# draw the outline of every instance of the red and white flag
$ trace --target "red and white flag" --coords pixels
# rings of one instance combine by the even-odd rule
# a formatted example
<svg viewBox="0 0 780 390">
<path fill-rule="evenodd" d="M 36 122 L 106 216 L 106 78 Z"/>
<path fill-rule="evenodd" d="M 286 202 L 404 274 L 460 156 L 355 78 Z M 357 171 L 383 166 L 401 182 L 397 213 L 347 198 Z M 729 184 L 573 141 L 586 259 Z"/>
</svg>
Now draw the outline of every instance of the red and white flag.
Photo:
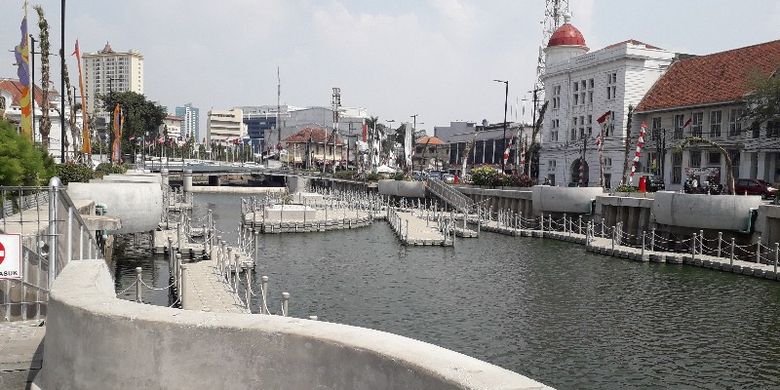
<svg viewBox="0 0 780 390">
<path fill-rule="evenodd" d="M 640 160 L 641 152 L 645 142 L 644 139 L 646 133 L 647 127 L 647 123 L 642 121 L 640 128 L 640 133 L 637 142 L 635 154 L 633 161 L 633 163 L 629 177 L 629 185 L 631 185 L 633 181 L 633 178 Z"/>
</svg>

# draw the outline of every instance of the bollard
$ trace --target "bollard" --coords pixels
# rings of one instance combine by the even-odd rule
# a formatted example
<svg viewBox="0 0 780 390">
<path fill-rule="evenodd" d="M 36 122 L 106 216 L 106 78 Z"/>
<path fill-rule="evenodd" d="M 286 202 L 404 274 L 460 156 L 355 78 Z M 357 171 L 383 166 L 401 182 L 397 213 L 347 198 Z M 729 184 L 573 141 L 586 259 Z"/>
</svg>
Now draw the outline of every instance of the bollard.
<svg viewBox="0 0 780 390">
<path fill-rule="evenodd" d="M 582 215 L 579 215 L 578 220 L 578 234 L 582 234 Z"/>
<path fill-rule="evenodd" d="M 567 231 L 567 214 L 565 213 L 563 213 L 563 233 L 566 233 Z"/>
<path fill-rule="evenodd" d="M 775 249 L 774 266 L 774 270 L 775 274 L 777 273 L 778 261 L 779 256 L 780 258 L 780 243 L 775 242 Z"/>
<path fill-rule="evenodd" d="M 614 251 L 615 243 L 616 239 L 617 229 L 613 229 L 612 237 L 611 242 L 611 249 L 614 256 Z"/>
<path fill-rule="evenodd" d="M 703 230 L 699 230 L 699 248 L 698 252 L 700 255 L 703 254 L 704 237 Z"/>
<path fill-rule="evenodd" d="M 250 274 L 249 270 L 242 267 L 243 271 L 244 271 L 246 283 L 245 294 L 245 305 L 247 310 L 251 312 L 250 305 L 251 298 L 250 291 L 251 285 Z"/>
<path fill-rule="evenodd" d="M 697 237 L 697 233 L 693 233 L 692 239 L 691 252 L 692 256 L 692 260 L 695 260 L 696 256 L 696 247 Z"/>
<path fill-rule="evenodd" d="M 287 316 L 289 316 L 289 311 L 288 313 L 289 307 L 289 302 L 290 294 L 287 292 L 282 292 L 282 315 L 286 317 Z"/>
<path fill-rule="evenodd" d="M 254 249 L 254 260 L 256 263 L 259 257 L 259 247 L 258 243 L 259 239 L 259 233 L 256 229 L 254 232 L 254 239 L 253 243 Z"/>
<path fill-rule="evenodd" d="M 641 255 L 644 260 L 645 251 L 646 237 L 646 231 L 643 230 L 642 235 Z"/>
<path fill-rule="evenodd" d="M 755 262 L 758 264 L 762 263 L 761 262 L 761 236 L 758 236 L 758 239 L 756 245 L 756 253 Z"/>
<path fill-rule="evenodd" d="M 240 256 L 239 252 L 234 254 L 235 264 L 235 268 L 234 266 L 235 271 L 233 275 L 234 285 L 234 291 L 236 291 L 240 281 L 240 273 L 243 269 L 242 265 L 239 260 L 240 260 Z"/>
<path fill-rule="evenodd" d="M 654 251 L 655 237 L 655 228 L 654 226 L 651 230 L 650 242 L 650 246 L 649 250 L 652 251 Z"/>
<path fill-rule="evenodd" d="M 260 297 L 264 300 L 261 302 L 261 314 L 271 314 L 266 310 L 267 306 L 268 286 L 268 284 L 269 279 L 268 276 L 261 276 L 261 287 L 262 297 Z"/>
<path fill-rule="evenodd" d="M 137 267 L 135 268 L 136 274 L 136 282 L 135 280 L 136 288 L 136 296 L 135 298 L 136 302 L 142 302 L 142 267 Z"/>
<path fill-rule="evenodd" d="M 602 216 L 601 221 L 601 238 L 604 238 L 605 236 L 605 220 Z"/>
<path fill-rule="evenodd" d="M 182 271 L 182 267 L 181 254 L 176 252 L 175 257 L 175 271 L 177 275 L 176 278 L 177 288 L 180 292 L 181 291 L 182 283 L 181 284 Z"/>
<path fill-rule="evenodd" d="M 717 257 L 719 258 L 721 257 L 722 249 L 722 232 L 718 232 L 718 238 L 717 253 Z"/>
<path fill-rule="evenodd" d="M 202 224 L 203 243 L 203 248 L 204 254 L 206 254 L 208 249 L 208 233 L 206 229 L 206 225 L 204 224 Z"/>
<path fill-rule="evenodd" d="M 169 265 L 169 269 L 173 269 L 174 262 L 173 243 L 173 239 L 169 235 L 168 240 L 168 249 Z"/>
<path fill-rule="evenodd" d="M 735 238 L 732 237 L 731 240 L 731 246 L 730 261 L 730 265 L 733 265 L 735 248 Z"/>
<path fill-rule="evenodd" d="M 186 271 L 188 266 L 186 264 L 182 264 L 180 267 L 181 281 L 181 286 L 179 290 L 179 297 L 181 308 L 183 309 L 185 308 L 184 304 L 185 300 L 186 288 L 185 288 L 187 277 L 188 277 Z"/>
</svg>

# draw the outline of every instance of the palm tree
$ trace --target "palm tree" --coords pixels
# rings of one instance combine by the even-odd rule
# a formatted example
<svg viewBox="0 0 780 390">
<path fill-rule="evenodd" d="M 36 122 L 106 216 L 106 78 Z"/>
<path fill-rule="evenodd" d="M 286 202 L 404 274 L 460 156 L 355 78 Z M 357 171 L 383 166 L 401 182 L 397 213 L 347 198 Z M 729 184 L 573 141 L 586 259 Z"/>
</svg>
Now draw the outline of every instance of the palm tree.
<svg viewBox="0 0 780 390">
<path fill-rule="evenodd" d="M 39 19 L 38 25 L 40 30 L 39 39 L 39 46 L 41 54 L 41 87 L 44 94 L 41 99 L 41 108 L 42 114 L 39 121 L 39 130 L 44 149 L 48 150 L 49 142 L 49 137 L 51 126 L 51 122 L 49 118 L 49 101 L 48 96 L 50 76 L 50 72 L 49 57 L 50 53 L 49 32 L 49 25 L 45 18 L 43 9 L 39 4 L 34 7 L 38 15 Z M 63 122 L 62 126 L 66 125 Z M 60 141 L 65 143 L 65 140 Z"/>
</svg>

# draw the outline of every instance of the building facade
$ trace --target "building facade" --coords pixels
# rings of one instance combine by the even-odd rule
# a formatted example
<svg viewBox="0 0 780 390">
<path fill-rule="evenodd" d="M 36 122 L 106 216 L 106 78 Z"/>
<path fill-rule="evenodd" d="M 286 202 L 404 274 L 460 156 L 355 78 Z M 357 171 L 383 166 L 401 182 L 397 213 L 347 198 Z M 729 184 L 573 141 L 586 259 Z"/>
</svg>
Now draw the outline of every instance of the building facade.
<svg viewBox="0 0 780 390">
<path fill-rule="evenodd" d="M 508 144 L 515 142 L 510 146 L 509 155 L 506 164 L 506 168 L 509 172 L 518 168 L 520 157 L 517 153 L 518 146 L 522 152 L 523 145 L 532 145 L 532 126 L 513 122 L 507 123 L 506 138 L 504 138 L 504 128 L 503 123 L 489 124 L 485 121 L 481 126 L 470 122 L 452 122 L 449 127 L 435 127 L 433 132 L 447 138 L 442 138 L 446 152 L 445 168 L 454 171 L 462 170 L 463 157 L 468 150 L 468 155 L 466 161 L 468 169 L 474 166 L 483 165 L 492 165 L 499 168 L 502 164 L 504 153 Z M 469 150 L 469 143 L 473 143 Z"/>
<path fill-rule="evenodd" d="M 333 129 L 334 118 L 332 109 L 328 107 L 310 107 L 304 108 L 287 106 L 286 115 L 281 115 L 280 123 L 278 127 L 264 131 L 264 139 L 268 140 L 264 146 L 265 150 L 271 149 L 277 144 L 279 139 L 284 139 L 296 133 L 305 128 L 322 128 Z M 354 148 L 354 143 L 357 135 L 362 133 L 362 125 L 364 120 L 368 118 L 367 110 L 363 108 L 354 108 L 342 107 L 339 111 L 338 132 L 341 137 L 350 140 L 350 147 Z"/>
<path fill-rule="evenodd" d="M 568 20 L 553 34 L 545 50 L 545 71 L 542 78 L 547 109 L 543 122 L 542 143 L 539 159 L 539 180 L 548 179 L 552 185 L 571 186 L 600 186 L 602 169 L 596 141 L 602 130 L 596 119 L 607 113 L 612 119 L 604 132 L 602 152 L 604 188 L 615 188 L 622 180 L 627 153 L 628 131 L 626 127 L 629 105 L 636 106 L 644 95 L 667 68 L 673 59 L 673 53 L 635 40 L 630 40 L 615 44 L 594 52 L 590 52 L 581 33 Z"/>
<path fill-rule="evenodd" d="M 239 142 L 246 135 L 245 127 L 243 120 L 243 113 L 241 109 L 235 108 L 230 110 L 209 110 L 207 118 L 207 127 L 206 138 L 207 144 L 215 143 L 220 144 L 226 144 Z"/>
<path fill-rule="evenodd" d="M 281 161 L 291 164 L 307 168 L 324 165 L 331 165 L 334 161 L 338 164 L 345 163 L 344 146 L 344 141 L 337 135 L 333 136 L 332 130 L 325 128 L 318 128 L 308 127 L 302 129 L 290 136 L 283 139 L 283 145 L 286 153 L 282 155 Z"/>
<path fill-rule="evenodd" d="M 187 138 L 182 131 L 183 118 L 176 116 L 172 115 L 168 115 L 163 119 L 163 123 L 160 127 L 160 134 L 167 134 L 167 139 L 180 140 L 186 140 Z"/>
<path fill-rule="evenodd" d="M 103 112 L 96 97 L 112 92 L 121 92 L 132 91 L 140 94 L 144 94 L 144 59 L 140 52 L 131 49 L 127 52 L 115 52 L 107 42 L 103 49 L 94 53 L 84 53 L 82 57 L 84 69 L 83 73 L 88 99 L 88 113 Z"/>
<path fill-rule="evenodd" d="M 761 179 L 771 183 L 780 183 L 780 121 L 770 121 L 763 123 L 752 123 L 745 118 L 746 107 L 742 97 L 751 93 L 750 79 L 756 75 L 765 76 L 776 74 L 780 65 L 780 40 L 702 56 L 682 58 L 675 61 L 636 107 L 635 123 L 647 123 L 649 134 L 642 163 L 650 172 L 663 176 L 666 188 L 670 190 L 680 190 L 688 178 L 695 178 L 701 183 L 708 181 L 727 185 L 727 158 L 720 150 L 708 142 L 713 142 L 725 149 L 732 164 L 733 178 Z M 689 137 L 701 138 L 705 141 L 692 141 Z"/>
<path fill-rule="evenodd" d="M 192 103 L 188 103 L 183 106 L 177 106 L 175 109 L 175 116 L 182 118 L 181 132 L 184 137 L 194 137 L 197 143 L 200 143 L 205 141 L 200 132 L 199 127 L 199 110 L 197 107 L 193 107 Z"/>
</svg>

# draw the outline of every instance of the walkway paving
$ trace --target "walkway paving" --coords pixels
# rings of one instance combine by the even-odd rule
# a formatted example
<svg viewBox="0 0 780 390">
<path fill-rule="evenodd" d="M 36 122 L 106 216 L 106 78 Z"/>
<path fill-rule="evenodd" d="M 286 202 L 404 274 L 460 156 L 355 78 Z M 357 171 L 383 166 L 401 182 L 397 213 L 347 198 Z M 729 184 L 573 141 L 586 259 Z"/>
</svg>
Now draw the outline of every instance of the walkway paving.
<svg viewBox="0 0 780 390">
<path fill-rule="evenodd" d="M 42 366 L 43 356 L 43 340 L 46 328 L 41 326 L 42 320 L 5 322 L 0 323 L 0 389 L 24 389 L 29 388 L 31 382 Z"/>
<path fill-rule="evenodd" d="M 439 230 L 435 221 L 427 221 L 424 217 L 417 215 L 412 212 L 399 211 L 394 213 L 400 220 L 400 223 L 391 223 L 391 225 L 398 236 L 406 245 L 419 246 L 437 245 L 439 246 L 452 245 L 452 241 L 447 239 Z"/>
<path fill-rule="evenodd" d="M 205 260 L 186 264 L 187 268 L 185 279 L 186 284 L 183 289 L 184 295 L 182 302 L 182 308 L 188 310 L 198 310 L 211 312 L 234 313 L 250 313 L 243 301 L 227 282 L 220 273 L 216 260 Z"/>
</svg>

